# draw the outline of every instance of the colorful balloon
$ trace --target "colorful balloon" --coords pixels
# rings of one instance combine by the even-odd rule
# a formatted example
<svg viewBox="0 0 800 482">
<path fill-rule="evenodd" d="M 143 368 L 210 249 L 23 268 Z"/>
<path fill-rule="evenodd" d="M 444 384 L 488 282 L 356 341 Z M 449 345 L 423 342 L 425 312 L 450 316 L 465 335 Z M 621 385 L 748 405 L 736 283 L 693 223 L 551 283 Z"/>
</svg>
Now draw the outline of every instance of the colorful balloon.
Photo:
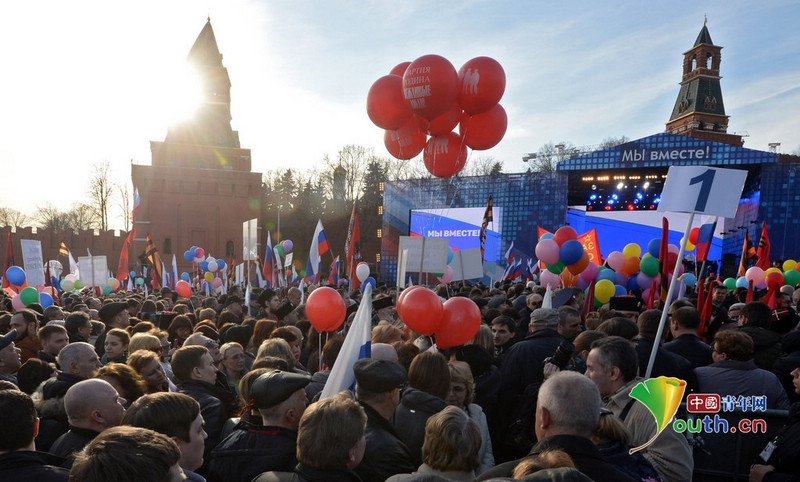
<svg viewBox="0 0 800 482">
<path fill-rule="evenodd" d="M 638 244 L 634 243 L 629 243 L 623 248 L 622 253 L 625 258 L 635 257 L 640 258 L 641 256 L 641 248 Z"/>
<path fill-rule="evenodd" d="M 283 241 L 284 251 L 287 255 L 293 251 L 293 242 L 288 239 Z"/>
<path fill-rule="evenodd" d="M 375 279 L 373 277 L 369 276 L 362 282 L 361 287 L 362 292 L 365 291 L 366 286 L 369 285 L 374 290 L 377 284 Z"/>
<path fill-rule="evenodd" d="M 651 257 L 644 257 L 640 262 L 640 271 L 646 275 L 652 277 L 656 276 L 658 274 L 660 267 L 657 257 L 649 256 Z"/>
<path fill-rule="evenodd" d="M 571 274 L 576 275 L 576 276 L 580 274 L 591 264 L 590 259 L 588 254 L 584 251 L 582 256 L 580 260 L 573 264 L 567 266 L 567 268 Z"/>
<path fill-rule="evenodd" d="M 595 287 L 595 299 L 602 303 L 607 303 L 610 299 L 615 293 L 615 286 L 613 282 L 607 279 L 603 279 L 596 282 Z"/>
<path fill-rule="evenodd" d="M 688 241 L 693 245 L 697 245 L 697 244 L 699 240 L 699 233 L 700 229 L 699 227 L 695 227 L 690 230 L 689 238 Z"/>
<path fill-rule="evenodd" d="M 52 305 L 53 305 L 54 301 L 52 296 L 48 293 L 43 292 L 39 294 L 39 303 L 41 304 L 42 308 L 46 308 Z"/>
<path fill-rule="evenodd" d="M 584 246 L 577 240 L 568 240 L 562 244 L 559 251 L 560 259 L 567 266 L 574 264 L 581 260 L 584 254 Z"/>
<path fill-rule="evenodd" d="M 176 291 L 180 297 L 186 298 L 190 298 L 192 293 L 190 285 L 187 280 L 182 279 L 176 283 Z"/>
<path fill-rule="evenodd" d="M 188 262 L 193 262 L 195 257 L 194 256 L 190 251 L 185 251 L 183 257 L 184 255 L 184 259 Z"/>
<path fill-rule="evenodd" d="M 784 282 L 785 284 L 793 287 L 800 283 L 800 273 L 794 269 L 787 269 L 784 273 Z"/>
<path fill-rule="evenodd" d="M 619 251 L 612 251 L 608 256 L 606 262 L 609 267 L 616 271 L 620 271 L 624 268 L 625 258 L 623 254 Z"/>
<path fill-rule="evenodd" d="M 451 177 L 460 172 L 466 163 L 467 153 L 467 148 L 458 134 L 451 132 L 441 136 L 434 136 L 429 139 L 423 152 L 423 159 L 427 170 L 436 177 L 445 178 Z"/>
<path fill-rule="evenodd" d="M 749 286 L 748 281 L 745 276 L 741 276 L 737 278 L 736 283 L 736 288 L 748 288 Z"/>
<path fill-rule="evenodd" d="M 6 271 L 6 280 L 13 285 L 18 286 L 22 286 L 26 281 L 26 275 L 23 269 L 17 266 L 10 266 Z"/>
<path fill-rule="evenodd" d="M 365 262 L 360 262 L 356 267 L 356 276 L 360 282 L 364 282 L 370 275 L 370 270 L 369 265 Z"/>
<path fill-rule="evenodd" d="M 203 248 L 198 248 L 200 247 L 196 248 L 194 254 L 196 258 L 202 258 L 205 256 L 205 252 Z"/>
<path fill-rule="evenodd" d="M 657 259 L 659 257 L 660 249 L 660 242 L 661 242 L 660 238 L 654 238 L 649 241 L 647 249 L 649 254 Z"/>
<path fill-rule="evenodd" d="M 597 264 L 591 261 L 590 260 L 585 269 L 581 272 L 580 277 L 585 280 L 589 282 L 594 281 L 597 277 L 599 272 L 599 268 Z"/>
<path fill-rule="evenodd" d="M 796 267 L 797 263 L 795 260 L 791 259 L 786 259 L 788 260 L 784 261 L 782 265 L 783 271 L 792 270 Z"/>
<path fill-rule="evenodd" d="M 408 121 L 411 117 L 412 113 L 404 99 L 403 78 L 397 75 L 390 74 L 377 79 L 370 88 L 367 95 L 367 113 L 371 121 L 378 127 L 389 130 L 397 129 Z"/>
<path fill-rule="evenodd" d="M 475 302 L 468 298 L 464 297 L 454 297 L 447 300 L 443 305 L 443 313 L 442 320 L 435 333 L 436 345 L 441 348 L 447 348 L 465 344 L 473 338 L 480 328 L 481 322 L 481 313 L 479 308 Z"/>
<path fill-rule="evenodd" d="M 26 306 L 32 303 L 39 303 L 39 294 L 37 289 L 33 287 L 27 287 L 19 292 L 20 301 Z"/>
<path fill-rule="evenodd" d="M 730 290 L 734 290 L 737 286 L 736 285 L 736 279 L 732 277 L 728 277 L 730 278 L 726 278 L 723 282 L 723 285 Z"/>
<path fill-rule="evenodd" d="M 494 59 L 487 57 L 476 57 L 466 62 L 458 71 L 459 86 L 458 99 L 465 112 L 471 115 L 479 114 L 487 111 L 497 104 L 503 96 L 506 84 L 506 77 L 502 66 Z"/>
<path fill-rule="evenodd" d="M 545 287 L 549 285 L 553 288 L 559 287 L 561 283 L 561 279 L 558 273 L 554 273 L 546 269 L 541 271 L 539 279 L 541 286 Z"/>
<path fill-rule="evenodd" d="M 765 276 L 765 272 L 760 268 L 756 266 L 748 268 L 745 274 L 745 277 L 748 282 L 752 282 L 754 285 L 758 285 L 764 281 Z"/>
<path fill-rule="evenodd" d="M 571 240 L 577 239 L 577 233 L 572 227 L 568 226 L 563 226 L 556 231 L 554 235 L 554 239 L 560 248 L 566 241 Z"/>
<path fill-rule="evenodd" d="M 448 266 L 446 266 L 445 273 L 440 277 L 438 277 L 438 279 L 441 283 L 448 284 L 452 279 L 454 273 L 452 267 Z M 800 275 L 800 272 L 797 273 Z"/>
<path fill-rule="evenodd" d="M 560 254 L 560 248 L 554 239 L 542 239 L 537 244 L 535 248 L 535 253 L 539 260 L 546 264 L 554 264 L 558 262 Z"/>
</svg>

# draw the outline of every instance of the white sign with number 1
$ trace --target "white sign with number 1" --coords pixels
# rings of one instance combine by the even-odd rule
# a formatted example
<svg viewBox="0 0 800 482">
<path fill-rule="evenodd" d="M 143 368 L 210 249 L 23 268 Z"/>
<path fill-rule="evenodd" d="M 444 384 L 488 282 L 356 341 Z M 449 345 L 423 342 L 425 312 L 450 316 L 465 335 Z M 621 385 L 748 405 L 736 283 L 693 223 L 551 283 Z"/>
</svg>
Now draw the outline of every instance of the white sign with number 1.
<svg viewBox="0 0 800 482">
<path fill-rule="evenodd" d="M 673 166 L 669 169 L 659 205 L 658 211 L 685 212 L 691 212 L 729 218 L 734 218 L 747 176 L 746 170 L 716 168 L 705 166 Z"/>
</svg>

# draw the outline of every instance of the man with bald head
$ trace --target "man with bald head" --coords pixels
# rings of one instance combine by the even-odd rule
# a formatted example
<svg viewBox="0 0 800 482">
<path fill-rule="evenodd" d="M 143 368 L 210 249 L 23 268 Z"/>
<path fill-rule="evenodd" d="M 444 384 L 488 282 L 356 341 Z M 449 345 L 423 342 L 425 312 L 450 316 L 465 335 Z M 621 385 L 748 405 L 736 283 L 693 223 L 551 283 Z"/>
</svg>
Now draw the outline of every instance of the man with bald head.
<svg viewBox="0 0 800 482">
<path fill-rule="evenodd" d="M 71 466 L 75 453 L 81 450 L 98 435 L 106 429 L 119 425 L 125 412 L 124 404 L 125 400 L 120 397 L 112 385 L 102 379 L 88 379 L 77 383 L 68 389 L 64 399 L 65 407 L 69 423 L 69 430 L 55 441 L 48 452 L 67 459 L 65 466 Z"/>
</svg>

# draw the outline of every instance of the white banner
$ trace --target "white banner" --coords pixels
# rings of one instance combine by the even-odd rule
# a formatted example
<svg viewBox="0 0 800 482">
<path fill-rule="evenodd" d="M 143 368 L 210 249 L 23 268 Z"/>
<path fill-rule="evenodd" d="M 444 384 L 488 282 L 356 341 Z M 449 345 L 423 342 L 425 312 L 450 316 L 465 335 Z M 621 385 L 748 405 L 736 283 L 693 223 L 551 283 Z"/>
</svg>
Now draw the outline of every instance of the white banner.
<svg viewBox="0 0 800 482">
<path fill-rule="evenodd" d="M 26 275 L 26 279 L 29 286 L 38 286 L 46 284 L 45 283 L 43 257 L 41 247 L 41 242 L 37 240 L 20 239 L 23 257 L 23 264 Z"/>
</svg>

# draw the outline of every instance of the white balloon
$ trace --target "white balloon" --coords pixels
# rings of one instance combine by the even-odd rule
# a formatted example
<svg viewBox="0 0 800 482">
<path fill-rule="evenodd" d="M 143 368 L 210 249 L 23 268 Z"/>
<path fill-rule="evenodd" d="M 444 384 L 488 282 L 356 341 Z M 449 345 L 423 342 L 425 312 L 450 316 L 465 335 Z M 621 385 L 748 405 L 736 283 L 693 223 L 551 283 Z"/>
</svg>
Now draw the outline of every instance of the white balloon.
<svg viewBox="0 0 800 482">
<path fill-rule="evenodd" d="M 356 276 L 360 282 L 364 283 L 363 282 L 369 277 L 370 273 L 369 265 L 365 262 L 362 262 L 357 265 L 356 272 Z"/>
<path fill-rule="evenodd" d="M 213 273 L 217 271 L 218 269 L 218 264 L 215 259 L 211 261 L 208 261 L 208 271 L 212 272 Z"/>
</svg>

